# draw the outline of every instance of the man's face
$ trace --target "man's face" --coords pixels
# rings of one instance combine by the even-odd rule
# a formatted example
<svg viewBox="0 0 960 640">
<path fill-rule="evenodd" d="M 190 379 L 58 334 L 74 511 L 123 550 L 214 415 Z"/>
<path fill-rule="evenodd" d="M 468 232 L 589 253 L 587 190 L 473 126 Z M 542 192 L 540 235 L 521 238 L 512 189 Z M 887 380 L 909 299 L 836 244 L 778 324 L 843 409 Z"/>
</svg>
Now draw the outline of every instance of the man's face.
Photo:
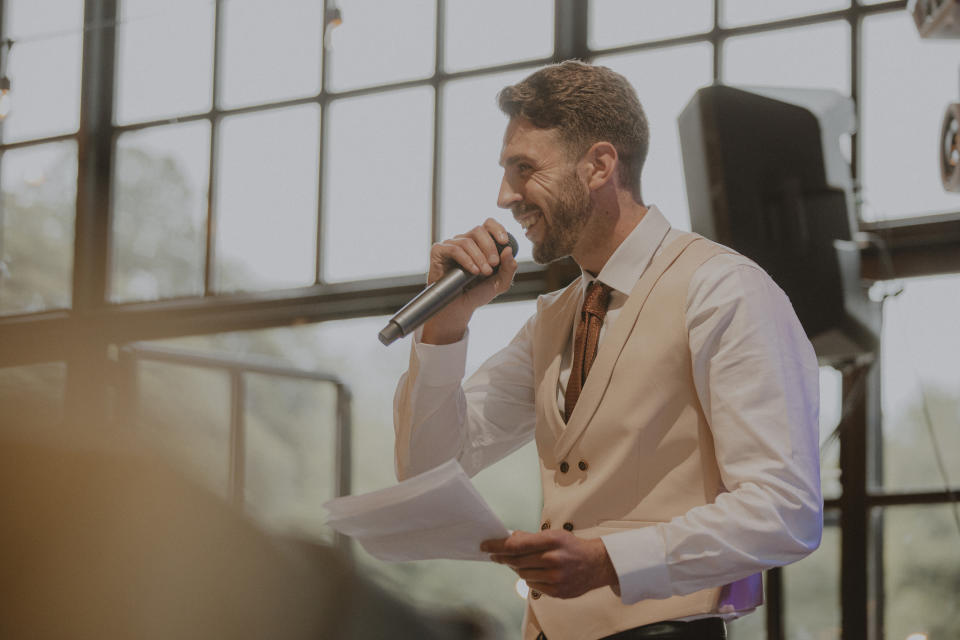
<svg viewBox="0 0 960 640">
<path fill-rule="evenodd" d="M 526 237 L 533 243 L 533 259 L 542 264 L 573 254 L 591 214 L 591 201 L 589 192 L 578 175 L 576 162 L 570 158 L 556 131 L 538 128 L 522 117 L 513 117 L 508 125 L 499 163 L 505 168 L 497 206 L 511 209 L 515 218 L 525 230 Z"/>
</svg>

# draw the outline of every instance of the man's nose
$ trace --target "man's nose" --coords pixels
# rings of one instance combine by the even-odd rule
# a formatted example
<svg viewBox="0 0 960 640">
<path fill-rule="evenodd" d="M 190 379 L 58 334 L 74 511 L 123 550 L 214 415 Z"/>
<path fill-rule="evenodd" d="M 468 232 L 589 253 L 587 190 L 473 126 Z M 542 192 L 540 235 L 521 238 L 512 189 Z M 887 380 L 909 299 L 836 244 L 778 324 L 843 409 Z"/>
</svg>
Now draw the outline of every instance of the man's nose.
<svg viewBox="0 0 960 640">
<path fill-rule="evenodd" d="M 506 176 L 504 176 L 501 182 L 500 190 L 498 196 L 497 205 L 501 208 L 508 209 L 522 200 L 521 194 L 511 186 Z"/>
</svg>

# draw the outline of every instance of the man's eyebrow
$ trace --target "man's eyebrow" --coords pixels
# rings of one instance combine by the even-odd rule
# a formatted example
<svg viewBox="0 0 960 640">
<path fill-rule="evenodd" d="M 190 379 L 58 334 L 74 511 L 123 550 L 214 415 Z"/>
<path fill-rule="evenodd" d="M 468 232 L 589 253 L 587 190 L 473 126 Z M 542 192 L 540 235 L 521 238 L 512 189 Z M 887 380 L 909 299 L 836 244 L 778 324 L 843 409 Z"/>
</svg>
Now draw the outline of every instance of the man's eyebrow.
<svg viewBox="0 0 960 640">
<path fill-rule="evenodd" d="M 517 154 L 512 156 L 511 156 L 505 160 L 499 162 L 499 165 L 504 168 L 511 166 L 521 161 L 528 160 L 527 156 L 523 154 Z"/>
</svg>

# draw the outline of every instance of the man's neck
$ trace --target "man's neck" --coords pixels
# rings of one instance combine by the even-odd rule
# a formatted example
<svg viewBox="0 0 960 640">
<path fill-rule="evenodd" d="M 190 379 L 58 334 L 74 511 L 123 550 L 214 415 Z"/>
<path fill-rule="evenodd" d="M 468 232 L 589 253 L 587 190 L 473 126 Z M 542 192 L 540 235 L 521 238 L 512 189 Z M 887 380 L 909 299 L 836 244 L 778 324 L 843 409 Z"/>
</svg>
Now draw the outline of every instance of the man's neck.
<svg viewBox="0 0 960 640">
<path fill-rule="evenodd" d="M 599 274 L 605 264 L 620 245 L 632 232 L 647 213 L 648 207 L 635 201 L 627 192 L 618 190 L 615 198 L 611 197 L 605 202 L 598 202 L 589 227 L 585 229 L 582 238 L 572 256 L 579 266 L 593 275 Z"/>
</svg>

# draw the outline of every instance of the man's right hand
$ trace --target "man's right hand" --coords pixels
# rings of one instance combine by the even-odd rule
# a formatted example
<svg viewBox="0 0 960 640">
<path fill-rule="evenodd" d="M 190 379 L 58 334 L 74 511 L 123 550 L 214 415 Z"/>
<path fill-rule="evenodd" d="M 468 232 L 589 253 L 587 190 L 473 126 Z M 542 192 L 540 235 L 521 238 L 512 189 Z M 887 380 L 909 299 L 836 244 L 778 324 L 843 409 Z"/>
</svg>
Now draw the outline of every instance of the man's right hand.
<svg viewBox="0 0 960 640">
<path fill-rule="evenodd" d="M 457 264 L 470 273 L 488 277 L 496 266 L 501 266 L 494 276 L 482 280 L 458 297 L 424 324 L 421 341 L 428 344 L 448 344 L 459 341 L 463 336 L 473 312 L 510 287 L 517 268 L 517 263 L 509 245 L 498 255 L 496 243 L 508 244 L 507 232 L 501 224 L 489 217 L 482 226 L 478 226 L 466 233 L 433 245 L 431 249 L 428 282 L 433 283 Z"/>
</svg>

